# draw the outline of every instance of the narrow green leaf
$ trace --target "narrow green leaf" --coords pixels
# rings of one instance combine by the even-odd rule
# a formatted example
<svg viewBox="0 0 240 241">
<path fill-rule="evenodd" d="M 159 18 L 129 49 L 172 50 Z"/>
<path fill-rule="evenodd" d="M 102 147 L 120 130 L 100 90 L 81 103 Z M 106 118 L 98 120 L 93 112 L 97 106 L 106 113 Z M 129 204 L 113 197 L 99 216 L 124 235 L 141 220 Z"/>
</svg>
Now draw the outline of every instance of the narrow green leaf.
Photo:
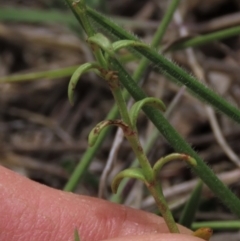
<svg viewBox="0 0 240 241">
<path fill-rule="evenodd" d="M 1 6 L 0 13 L 0 19 L 1 21 L 10 22 L 18 22 L 39 23 L 59 23 L 69 25 L 75 27 L 79 26 L 79 24 L 77 20 L 73 17 L 71 13 L 58 11 L 56 10 L 47 10 L 46 12 L 46 9 L 42 10 L 33 9 L 21 8 L 5 7 Z"/>
<path fill-rule="evenodd" d="M 68 97 L 71 104 L 74 104 L 74 91 L 81 75 L 91 70 L 96 69 L 100 67 L 96 62 L 92 63 L 86 63 L 80 66 L 73 74 L 70 80 L 68 87 Z"/>
<path fill-rule="evenodd" d="M 100 33 L 96 33 L 96 34 L 88 38 L 87 42 L 93 44 L 94 44 L 101 48 L 107 52 L 109 53 L 112 49 L 112 44 L 107 37 Z"/>
<path fill-rule="evenodd" d="M 198 222 L 194 222 L 191 227 L 194 230 L 204 227 L 210 227 L 210 228 L 223 231 L 224 230 L 239 230 L 240 228 L 240 221 L 238 220 L 225 220 L 223 221 L 212 221 Z"/>
<path fill-rule="evenodd" d="M 113 193 L 117 193 L 117 188 L 118 190 L 119 185 L 123 178 L 134 178 L 142 181 L 145 182 L 145 178 L 141 168 L 128 168 L 130 169 L 126 169 L 117 174 L 113 180 L 111 185 L 112 191 Z"/>
<path fill-rule="evenodd" d="M 217 31 L 207 34 L 191 38 L 186 39 L 181 41 L 181 42 L 174 43 L 169 46 L 168 47 L 165 51 L 171 51 L 183 49 L 190 47 L 192 47 L 201 46 L 217 40 L 220 40 L 232 37 L 240 34 L 240 26 L 235 26 L 233 27 Z"/>
<path fill-rule="evenodd" d="M 41 72 L 37 72 L 22 74 L 16 74 L 0 77 L 0 83 L 4 83 L 8 82 L 9 83 L 30 81 L 44 78 L 48 79 L 61 78 L 71 76 L 76 70 L 79 66 L 72 66 L 68 67 L 59 69 L 42 71 Z"/>
<path fill-rule="evenodd" d="M 185 205 L 180 218 L 179 221 L 179 223 L 188 228 L 191 228 L 191 226 L 195 218 L 195 215 L 198 209 L 201 198 L 202 191 L 203 185 L 202 181 L 199 181 L 198 183 L 191 194 L 191 195 L 188 201 Z"/>
<path fill-rule="evenodd" d="M 136 102 L 131 108 L 129 112 L 130 117 L 132 125 L 135 129 L 136 125 L 136 124 L 139 113 L 143 106 L 144 106 L 148 105 L 156 108 L 162 111 L 165 111 L 166 108 L 163 102 L 159 99 L 152 97 L 148 97 Z"/>
<path fill-rule="evenodd" d="M 197 164 L 196 160 L 190 156 L 186 154 L 180 153 L 173 153 L 161 158 L 154 164 L 153 169 L 154 175 L 156 179 L 159 172 L 165 164 L 171 161 L 177 160 L 181 160 L 185 161 L 191 166 L 196 166 Z"/>
<path fill-rule="evenodd" d="M 88 144 L 90 147 L 94 146 L 94 145 L 96 142 L 98 138 L 101 133 L 102 130 L 106 127 L 113 124 L 112 123 L 110 120 L 105 120 L 99 123 L 93 128 L 88 137 Z"/>
<path fill-rule="evenodd" d="M 142 47 L 146 46 L 147 48 L 147 45 L 138 41 L 132 40 L 121 40 L 114 42 L 112 45 L 112 47 L 114 51 L 115 52 L 121 49 L 121 48 L 134 47 Z"/>
<path fill-rule="evenodd" d="M 96 142 L 97 142 L 98 138 L 101 133 L 107 126 L 114 125 L 119 127 L 123 129 L 124 134 L 126 134 L 128 133 L 130 129 L 128 125 L 126 124 L 121 120 L 104 120 L 95 126 L 90 133 L 88 139 L 88 143 L 91 148 Z"/>
</svg>

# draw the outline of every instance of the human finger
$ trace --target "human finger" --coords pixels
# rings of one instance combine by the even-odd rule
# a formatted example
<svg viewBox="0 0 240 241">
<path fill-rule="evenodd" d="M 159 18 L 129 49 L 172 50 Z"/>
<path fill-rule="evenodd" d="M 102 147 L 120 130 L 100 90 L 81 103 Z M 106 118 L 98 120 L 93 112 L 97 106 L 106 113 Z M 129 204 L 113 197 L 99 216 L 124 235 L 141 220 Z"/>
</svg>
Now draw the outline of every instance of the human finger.
<svg viewBox="0 0 240 241">
<path fill-rule="evenodd" d="M 155 215 L 98 199 L 64 192 L 34 182 L 5 168 L 0 167 L 0 198 L 1 202 L 0 209 L 0 215 L 1 219 L 0 226 L 0 240 L 26 240 L 44 241 L 55 240 L 62 241 L 73 240 L 74 229 L 78 230 L 81 237 L 81 241 L 95 241 L 122 236 L 149 233 L 167 233 L 168 230 L 162 218 Z M 187 229 L 180 227 L 182 233 L 191 233 Z"/>
</svg>

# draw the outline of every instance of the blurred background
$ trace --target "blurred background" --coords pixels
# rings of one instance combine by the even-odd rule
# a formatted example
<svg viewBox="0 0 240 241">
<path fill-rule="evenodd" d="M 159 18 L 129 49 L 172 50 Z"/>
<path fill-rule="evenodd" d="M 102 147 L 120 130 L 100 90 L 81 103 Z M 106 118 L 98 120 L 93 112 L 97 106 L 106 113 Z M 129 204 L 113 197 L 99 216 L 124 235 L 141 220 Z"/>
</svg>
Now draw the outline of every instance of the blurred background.
<svg viewBox="0 0 240 241">
<path fill-rule="evenodd" d="M 43 0 L 34 1 L 26 0 L 0 0 L 0 164 L 20 173 L 36 181 L 55 188 L 62 189 L 87 148 L 87 137 L 92 128 L 107 116 L 114 103 L 112 96 L 106 84 L 93 73 L 86 74 L 81 79 L 77 87 L 74 106 L 70 105 L 67 96 L 67 88 L 71 74 L 76 67 L 94 59 L 85 41 L 85 36 L 80 26 L 64 2 L 56 0 L 49 1 Z M 141 84 L 147 94 L 161 98 L 167 107 L 181 90 L 182 95 L 168 118 L 176 130 L 190 143 L 199 154 L 233 191 L 239 196 L 240 173 L 239 148 L 240 127 L 225 117 L 217 113 L 215 115 L 222 137 L 233 156 L 219 145 L 219 137 L 212 130 L 208 114 L 204 105 L 179 87 L 166 79 L 163 75 L 152 69 L 147 78 L 143 78 Z M 177 41 L 183 40 L 186 36 L 192 37 L 239 25 L 240 21 L 240 0 L 183 0 L 177 11 L 180 20 L 175 16 L 168 28 L 160 47 L 163 50 Z M 208 85 L 238 107 L 240 100 L 240 37 L 236 36 L 220 41 L 216 41 L 194 49 L 194 55 L 201 67 Z M 150 43 L 154 33 L 159 25 L 170 1 L 144 0 L 88 0 L 88 5 L 107 15 L 126 29 L 136 34 L 145 42 Z M 113 128 L 95 157 L 78 186 L 76 192 L 85 195 L 98 196 L 99 191 L 104 199 L 114 200 L 110 188 L 110 183 L 116 173 L 129 166 L 135 158 L 127 142 L 123 141 L 108 175 L 101 179 L 116 132 Z M 159 176 L 164 192 L 177 220 L 183 207 L 198 179 L 185 164 L 178 161 L 166 165 Z M 236 219 L 213 195 L 210 191 L 204 188 L 199 210 L 196 216 L 196 221 L 227 220 Z M 130 180 L 123 190 L 118 201 L 130 206 L 153 212 L 157 211 L 152 198 L 141 184 Z M 147 155 L 152 163 L 161 157 L 174 151 L 160 135 Z M 190 72 L 195 73 L 185 50 L 165 53 L 168 57 Z M 138 125 L 141 140 L 144 145 L 154 129 L 145 116 L 141 114 Z M 239 231 L 230 229 L 223 232 L 216 231 L 212 240 L 229 240 L 240 240 Z M 123 50 L 122 55 L 128 69 L 132 74 L 140 62 L 138 57 L 128 58 L 129 52 Z M 62 73 L 52 79 L 51 74 L 35 75 L 41 73 L 62 69 Z M 5 77 L 15 75 L 15 79 L 6 81 Z M 99 190 L 100 179 L 105 186 Z M 186 31 L 185 35 L 181 32 L 182 28 Z"/>
</svg>

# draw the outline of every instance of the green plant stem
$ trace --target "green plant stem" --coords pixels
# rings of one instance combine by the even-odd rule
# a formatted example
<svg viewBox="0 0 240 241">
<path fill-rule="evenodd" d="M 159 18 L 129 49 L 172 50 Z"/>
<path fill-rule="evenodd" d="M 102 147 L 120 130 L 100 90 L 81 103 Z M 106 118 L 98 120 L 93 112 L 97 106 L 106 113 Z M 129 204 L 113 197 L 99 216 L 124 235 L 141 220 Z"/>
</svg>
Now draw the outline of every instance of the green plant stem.
<svg viewBox="0 0 240 241">
<path fill-rule="evenodd" d="M 146 179 L 148 183 L 151 183 L 152 179 L 152 170 L 150 165 L 141 147 L 136 135 L 132 135 L 128 136 L 127 137 L 136 155 L 137 156 L 145 174 Z M 167 206 L 167 204 L 163 196 L 162 193 L 157 191 L 157 187 L 152 186 L 151 189 L 155 194 L 155 199 L 157 200 L 157 206 L 161 205 L 160 207 L 160 211 L 161 211 L 168 225 L 171 232 L 178 232 L 178 230 L 171 213 Z M 112 82 L 110 78 L 111 83 L 110 85 L 114 96 L 118 104 L 119 109 L 125 122 L 129 123 L 129 124 L 131 128 L 131 123 L 127 114 L 127 109 L 123 99 L 121 95 L 121 90 L 119 85 L 117 84 L 114 85 L 113 80 Z M 164 200 L 164 202 L 161 202 L 161 200 Z"/>
<path fill-rule="evenodd" d="M 79 0 L 81 1 L 76 0 L 71 2 L 73 3 L 68 5 L 72 5 L 71 7 L 77 15 L 80 20 L 81 23 L 83 28 L 85 31 L 88 37 L 90 37 L 94 36 L 96 32 L 95 31 L 93 27 L 91 25 L 88 19 L 86 8 L 85 0 Z M 95 57 L 97 61 L 102 67 L 106 69 L 107 68 L 107 64 L 103 56 L 102 52 L 100 48 L 94 48 L 93 51 Z M 67 1 L 70 2 L 72 1 Z"/>
<path fill-rule="evenodd" d="M 76 27 L 78 26 L 78 22 L 72 15 L 67 12 L 62 12 L 55 10 L 40 10 L 23 8 L 19 9 L 20 8 L 5 7 L 1 7 L 0 12 L 0 20 L 3 21 L 7 21 L 35 23 L 51 23 L 58 22 L 56 23 L 66 24 L 70 26 Z"/>
<path fill-rule="evenodd" d="M 122 120 L 129 126 L 130 132 L 129 134 L 125 134 L 125 136 L 129 142 L 143 170 L 144 175 L 147 181 L 152 181 L 153 178 L 151 165 L 150 164 L 144 152 L 138 139 L 138 133 L 134 131 L 135 127 L 132 125 L 125 101 L 123 97 L 119 81 L 119 79 L 110 79 L 106 81 L 109 82 L 109 85 L 113 95 L 118 107 Z"/>
<path fill-rule="evenodd" d="M 171 212 L 168 206 L 164 196 L 162 192 L 161 186 L 160 186 L 157 181 L 154 186 L 148 186 L 149 191 L 150 191 L 153 196 L 160 211 L 169 228 L 170 232 L 175 233 L 179 233 L 179 231 Z M 165 32 L 168 25 L 172 18 L 173 14 L 179 3 L 179 0 L 173 0 L 170 5 L 163 19 L 161 24 L 156 33 L 153 39 L 151 46 L 156 47 L 161 40 Z M 138 82 L 146 69 L 149 62 L 146 58 L 142 58 L 138 68 L 137 69 L 134 73 L 133 78 Z M 139 152 L 139 146 L 140 146 L 135 140 L 131 141 L 132 140 L 128 139 L 139 161 L 146 159 L 147 165 L 147 162 L 149 166 L 145 152 L 144 152 L 141 147 L 141 152 Z M 144 166 L 145 164 L 145 160 L 141 165 L 143 169 L 143 171 L 148 170 L 149 170 L 148 173 L 144 173 L 146 177 L 150 177 L 149 181 L 151 181 L 152 177 L 152 172 L 151 167 L 149 168 Z M 134 161 L 135 165 L 136 166 L 138 162 L 136 160 Z M 125 183 L 127 182 L 125 179 Z M 122 187 L 125 185 L 121 186 Z"/>
<path fill-rule="evenodd" d="M 69 1 L 73 3 L 71 5 L 71 9 L 75 9 L 74 10 L 80 19 L 82 26 L 86 33 L 88 37 L 91 37 L 96 33 L 89 22 L 86 12 L 86 7 L 85 0 L 79 0 L 81 1 L 75 0 L 73 1 Z"/>
<path fill-rule="evenodd" d="M 191 38 L 192 39 L 185 40 L 181 42 L 173 44 L 173 45 L 168 48 L 168 51 L 172 51 L 184 49 L 190 47 L 192 47 L 201 46 L 217 40 L 220 40 L 225 39 L 230 37 L 235 36 L 240 34 L 240 26 L 237 26 L 233 27 L 222 30 L 207 34 Z"/>
<path fill-rule="evenodd" d="M 107 128 L 103 130 L 99 136 L 97 141 L 93 147 L 87 149 L 78 164 L 64 188 L 65 191 L 73 191 L 76 187 L 77 185 L 83 177 L 86 169 L 88 168 L 90 164 L 97 152 L 100 148 L 107 135 L 109 131 L 109 129 Z M 177 0 L 173 0 L 169 8 L 166 12 L 162 21 L 153 39 L 152 46 L 156 48 L 158 44 L 161 40 L 163 36 L 166 29 L 166 27 L 169 23 L 172 15 L 175 10 L 174 7 L 177 7 L 177 4 L 174 2 L 180 2 Z M 145 64 L 149 61 L 145 59 L 143 59 L 139 65 L 138 69 L 135 71 L 134 76 L 135 80 L 139 81 L 143 73 L 147 67 L 147 64 Z M 115 104 L 110 111 L 106 118 L 107 119 L 115 119 L 117 116 L 119 112 L 118 113 L 117 105 Z M 66 0 L 66 1 L 70 8 L 73 12 L 80 23 L 82 22 L 72 7 L 72 1 L 68 0 Z M 126 100 L 130 98 L 129 94 L 125 89 L 123 92 L 123 98 Z M 120 187 L 122 186 L 121 184 Z"/>
<path fill-rule="evenodd" d="M 27 73 L 18 73 L 0 77 L 0 84 L 3 83 L 11 83 L 9 82 L 15 83 L 20 82 L 31 81 L 45 78 L 48 79 L 52 79 L 68 77 L 72 75 L 76 70 L 78 67 L 79 69 L 79 65 L 73 65 L 75 66 L 64 67 L 60 69 L 49 70 L 45 70 L 37 72 Z M 123 63 L 127 63 L 137 59 L 135 59 L 132 55 L 127 58 L 123 57 L 120 57 L 121 62 Z"/>
<path fill-rule="evenodd" d="M 158 131 L 156 127 L 155 126 L 150 135 L 147 139 L 146 143 L 143 148 L 145 153 L 148 154 L 154 144 L 161 133 Z M 114 195 L 112 195 L 110 199 L 112 202 L 121 203 L 122 200 L 121 195 L 129 180 L 128 178 L 124 178 L 118 188 L 118 192 Z M 176 100 L 174 99 L 167 108 L 166 112 L 164 113 L 164 117 L 167 118 L 174 108 L 174 107 L 176 104 Z M 131 165 L 131 167 L 138 167 L 138 161 L 136 158 Z"/>
<path fill-rule="evenodd" d="M 179 0 L 172 0 L 156 32 L 151 43 L 152 48 L 157 48 L 158 44 L 160 43 L 169 24 L 172 19 L 172 17 L 179 3 Z M 137 82 L 139 81 L 147 67 L 149 63 L 149 60 L 145 58 L 142 58 L 136 70 L 133 75 L 133 79 Z M 121 184 L 120 184 L 118 193 L 114 195 L 111 197 L 111 201 L 116 202 L 120 202 L 120 197 L 119 195 L 121 194 L 129 179 L 124 179 Z M 159 135 L 159 133 L 155 131 L 153 135 L 148 139 L 146 144 L 143 149 L 144 149 L 144 153 L 148 152 L 155 141 Z M 138 161 L 139 160 L 135 159 L 131 166 L 133 167 L 137 167 L 138 165 Z"/>
<path fill-rule="evenodd" d="M 157 112 L 154 108 L 146 106 L 143 109 L 146 114 L 169 143 L 175 150 L 176 152 L 188 154 L 192 157 L 197 161 L 197 165 L 194 167 L 192 167 L 194 171 L 209 187 L 222 201 L 231 211 L 240 217 L 240 202 L 238 198 L 224 185 L 207 165 L 203 161 L 197 154 L 189 145 L 176 131 L 163 116 L 160 112 Z M 137 101 L 138 101 L 147 97 L 143 90 L 139 88 L 135 82 L 132 78 L 121 65 L 119 62 L 112 58 L 111 59 L 111 65 L 114 70 L 118 71 L 120 80 L 124 86 L 133 97 Z"/>
<path fill-rule="evenodd" d="M 148 182 L 152 182 L 153 178 L 153 174 L 151 166 L 148 160 L 138 139 L 137 133 L 134 133 L 134 134 L 130 136 L 126 136 L 126 137 L 130 144 L 139 162 L 145 177 Z"/>
<path fill-rule="evenodd" d="M 126 135 L 126 136 L 130 143 L 139 161 L 143 171 L 145 175 L 146 181 L 150 186 L 149 190 L 152 192 L 157 202 L 157 205 L 159 208 L 169 228 L 170 232 L 173 232 L 178 233 L 179 231 L 171 213 L 169 209 L 166 201 L 164 197 L 160 186 L 156 181 L 154 185 L 150 185 L 154 182 L 153 178 L 153 174 L 151 166 L 148 161 L 146 156 L 141 146 L 136 133 L 130 135 Z M 112 91 L 119 108 L 122 115 L 123 121 L 124 121 L 130 125 L 128 126 L 132 128 L 132 123 L 131 123 L 128 115 L 127 114 L 127 108 L 123 98 L 122 98 L 120 86 L 118 84 L 111 88 Z M 86 31 L 86 26 L 88 25 L 84 23 L 87 22 L 87 19 L 84 20 L 83 17 L 80 17 L 83 25 Z M 92 36 L 92 31 L 91 33 L 90 31 L 88 35 Z M 162 35 L 163 33 L 164 29 L 163 31 L 162 29 Z M 113 84 L 111 83 L 110 87 Z"/>
<path fill-rule="evenodd" d="M 86 29 L 84 27 L 82 21 L 79 15 L 73 5 L 73 3 L 76 1 L 72 0 L 65 0 L 65 1 L 70 9 L 71 9 L 74 15 L 78 21 L 81 25 L 84 30 Z"/>
<path fill-rule="evenodd" d="M 103 74 L 103 78 L 105 78 L 111 90 L 118 107 L 119 111 L 119 112 L 124 123 L 126 123 L 129 127 L 131 131 L 131 135 L 126 135 L 126 137 L 130 143 L 143 169 L 143 171 L 145 175 L 146 180 L 152 180 L 152 170 L 151 166 L 148 161 L 146 156 L 144 153 L 137 136 L 137 133 L 134 132 L 134 127 L 133 127 L 128 113 L 127 106 L 123 97 L 122 92 L 118 78 L 114 77 L 114 73 L 106 73 L 108 74 Z M 81 13 L 79 9 L 79 14 L 83 15 L 84 16 L 80 16 L 81 19 L 84 26 L 86 25 L 85 29 L 90 28 L 88 20 L 86 16 L 85 15 L 86 19 L 84 19 L 85 10 L 84 12 L 83 10 L 85 6 L 85 5 L 84 1 L 81 2 L 84 6 L 79 5 L 77 6 L 81 9 Z M 91 31 L 89 31 L 89 34 L 87 31 L 88 36 L 92 36 L 95 34 Z M 100 48 L 99 51 L 101 51 Z M 110 76 L 107 75 L 110 74 Z"/>
<path fill-rule="evenodd" d="M 171 0 L 171 1 L 168 8 L 165 13 L 160 25 L 153 38 L 151 45 L 153 47 L 157 47 L 161 41 L 165 33 L 168 26 L 172 19 L 174 13 L 178 6 L 180 2 L 180 0 Z"/>
<path fill-rule="evenodd" d="M 145 177 L 147 186 L 149 190 L 153 196 L 160 211 L 171 233 L 179 233 L 179 231 L 174 219 L 170 210 L 163 194 L 162 191 L 161 187 L 157 180 L 154 179 L 153 172 L 152 168 L 147 158 L 139 141 L 137 132 L 134 131 L 135 127 L 132 127 L 132 123 L 130 123 L 131 133 L 130 135 L 125 135 L 131 146 L 139 162 Z M 120 113 L 124 113 L 127 117 L 122 116 L 123 121 L 127 123 L 127 121 L 130 121 L 128 113 L 126 104 L 121 94 L 120 84 L 119 86 L 118 84 L 113 87 L 111 89 L 114 96 L 116 102 L 119 108 Z"/>
<path fill-rule="evenodd" d="M 18 22 L 35 23 L 50 23 L 48 24 L 57 23 L 67 25 L 71 27 L 75 30 L 79 32 L 79 23 L 75 17 L 70 13 L 66 11 L 55 10 L 51 9 L 47 9 L 42 10 L 25 8 L 13 7 L 5 7 L 1 6 L 0 11 L 0 22 Z M 133 19 L 125 17 L 121 17 L 111 16 L 111 19 L 118 23 L 122 25 L 126 25 L 130 27 L 137 28 L 149 29 L 149 23 L 152 30 L 156 29 L 157 23 L 155 22 L 138 19 Z"/>
<path fill-rule="evenodd" d="M 122 91 L 119 83 L 116 83 L 114 87 L 112 85 L 113 85 L 113 81 L 111 81 L 111 85 L 113 87 L 110 87 L 111 90 L 116 103 L 117 104 L 120 115 L 121 116 L 123 121 L 131 128 L 132 128 L 132 124 L 128 113 L 127 107 L 125 101 L 125 99 L 123 97 Z M 119 82 L 119 80 L 116 81 Z"/>
<path fill-rule="evenodd" d="M 158 208 L 166 223 L 171 233 L 179 233 L 179 230 L 177 226 L 170 210 L 167 203 L 162 191 L 162 189 L 159 182 L 157 180 L 153 182 L 155 183 L 153 184 L 154 183 L 147 184 L 147 187 L 151 194 L 154 198 Z"/>
<path fill-rule="evenodd" d="M 236 229 L 240 229 L 240 221 L 236 220 L 237 221 L 233 220 L 235 221 L 216 221 L 200 222 L 194 222 L 192 225 L 192 229 L 195 230 L 199 228 L 206 227 L 208 227 L 214 229 L 225 230 Z"/>
<path fill-rule="evenodd" d="M 29 81 L 45 78 L 49 79 L 56 78 L 61 78 L 71 76 L 74 72 L 79 66 L 71 66 L 69 67 L 63 68 L 55 70 L 51 70 L 39 72 L 23 74 L 15 74 L 13 75 L 0 77 L 0 83 L 4 83 Z"/>
<path fill-rule="evenodd" d="M 147 186 L 149 190 L 153 196 L 160 211 L 171 233 L 179 233 L 179 231 L 168 205 L 162 192 L 161 186 L 158 182 L 153 180 L 153 174 L 152 169 L 147 159 L 146 155 L 141 146 L 136 135 L 126 136 L 141 166 L 145 177 L 147 182 Z M 166 15 L 159 30 L 153 40 L 153 46 L 157 45 L 158 41 L 162 38 L 167 26 L 170 21 L 175 10 L 180 0 L 174 0 L 170 6 L 169 10 Z M 149 60 L 142 59 L 138 68 L 134 75 L 135 80 L 140 78 L 145 70 Z M 116 102 L 119 103 L 118 98 L 115 97 Z M 117 105 L 120 106 L 120 104 Z"/>
</svg>

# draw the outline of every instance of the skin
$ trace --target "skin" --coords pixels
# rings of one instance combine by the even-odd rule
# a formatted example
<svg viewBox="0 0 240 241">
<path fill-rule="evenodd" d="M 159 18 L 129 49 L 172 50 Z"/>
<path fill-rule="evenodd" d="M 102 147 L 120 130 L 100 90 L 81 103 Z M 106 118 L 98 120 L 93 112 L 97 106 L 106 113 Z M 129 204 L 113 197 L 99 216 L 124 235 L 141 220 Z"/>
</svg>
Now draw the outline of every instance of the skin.
<svg viewBox="0 0 240 241">
<path fill-rule="evenodd" d="M 168 230 L 163 220 L 155 215 L 108 202 L 100 199 L 68 193 L 50 188 L 32 181 L 3 167 L 0 167 L 0 240 L 17 241 L 55 241 L 74 241 L 74 229 L 77 228 L 82 241 L 101 241 L 105 240 L 112 241 L 192 241 L 200 241 L 203 240 L 192 236 L 190 231 L 182 227 L 180 229 L 182 234 L 169 234 Z"/>
</svg>

